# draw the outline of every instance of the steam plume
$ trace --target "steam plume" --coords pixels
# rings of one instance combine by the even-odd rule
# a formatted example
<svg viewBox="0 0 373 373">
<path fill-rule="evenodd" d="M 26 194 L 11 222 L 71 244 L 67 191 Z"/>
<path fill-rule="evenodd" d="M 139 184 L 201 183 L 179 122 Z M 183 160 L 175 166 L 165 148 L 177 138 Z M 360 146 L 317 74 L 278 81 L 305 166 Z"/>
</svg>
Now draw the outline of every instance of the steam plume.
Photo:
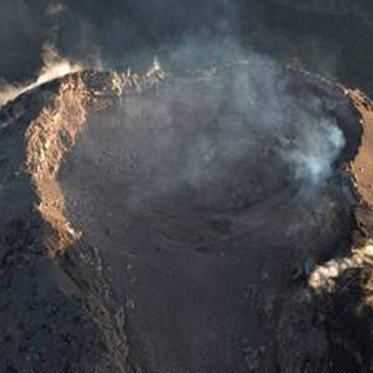
<svg viewBox="0 0 373 373">
<path fill-rule="evenodd" d="M 66 75 L 81 69 L 81 65 L 77 64 L 73 64 L 66 59 L 59 56 L 54 47 L 50 45 L 46 45 L 44 48 L 43 57 L 44 66 L 41 71 L 39 76 L 33 81 L 25 85 L 17 86 L 4 83 L 0 86 L 0 107 L 24 93 L 48 82 Z"/>
</svg>

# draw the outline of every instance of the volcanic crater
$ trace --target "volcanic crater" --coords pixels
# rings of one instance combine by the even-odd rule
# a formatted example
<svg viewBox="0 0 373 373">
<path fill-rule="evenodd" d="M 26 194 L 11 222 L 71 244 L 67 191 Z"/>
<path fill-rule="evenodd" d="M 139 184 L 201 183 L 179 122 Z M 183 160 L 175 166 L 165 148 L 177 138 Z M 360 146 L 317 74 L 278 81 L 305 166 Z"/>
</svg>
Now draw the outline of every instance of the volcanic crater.
<svg viewBox="0 0 373 373">
<path fill-rule="evenodd" d="M 24 301 L 38 312 L 38 320 L 59 320 L 61 327 L 49 334 L 54 346 L 34 367 L 109 369 L 116 371 L 207 372 L 262 371 L 322 372 L 329 368 L 368 369 L 371 344 L 369 332 L 361 336 L 358 329 L 371 323 L 369 295 L 371 211 L 369 204 L 369 178 L 364 171 L 370 165 L 369 150 L 364 152 L 370 117 L 371 103 L 361 92 L 351 91 L 313 75 L 291 68 L 268 68 L 267 76 L 258 76 L 255 65 L 245 62 L 178 76 L 167 75 L 157 65 L 145 76 L 87 71 L 73 74 L 28 92 L 3 108 L 1 113 L 2 209 L 2 275 L 33 287 L 35 295 L 62 312 L 44 316 L 45 305 L 31 298 Z M 0 303 L 3 321 L 15 314 L 15 321 L 2 327 L 3 335 L 31 333 L 16 326 L 23 314 L 17 305 L 7 306 L 7 295 Z M 17 341 L 0 347 L 8 358 L 7 367 L 30 367 L 30 360 L 16 359 Z M 70 342 L 66 346 L 63 324 L 80 318 L 68 333 Z M 45 346 L 41 340 L 30 337 L 30 346 L 39 353 Z M 341 296 L 354 299 L 347 310 L 338 309 Z M 342 318 L 355 332 L 347 334 L 339 326 Z M 12 288 L 5 280 L 1 285 L 10 295 Z M 10 149 L 17 150 L 18 157 L 9 157 Z M 61 359 L 54 355 L 63 343 Z M 91 346 L 91 355 L 81 352 Z M 52 290 L 44 290 L 45 281 Z"/>
</svg>

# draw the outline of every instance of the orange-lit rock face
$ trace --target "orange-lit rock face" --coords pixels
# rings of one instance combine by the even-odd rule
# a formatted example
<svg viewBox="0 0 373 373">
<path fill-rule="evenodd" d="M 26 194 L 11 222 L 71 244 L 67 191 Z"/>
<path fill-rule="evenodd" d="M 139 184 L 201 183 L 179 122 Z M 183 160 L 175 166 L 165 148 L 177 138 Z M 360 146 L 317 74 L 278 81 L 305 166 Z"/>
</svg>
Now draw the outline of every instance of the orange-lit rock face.
<svg viewBox="0 0 373 373">
<path fill-rule="evenodd" d="M 28 145 L 27 154 L 27 167 L 36 188 L 40 201 L 38 207 L 47 224 L 50 224 L 45 234 L 47 242 L 47 249 L 53 255 L 71 245 L 79 238 L 79 233 L 75 232 L 64 216 L 65 208 L 63 195 L 56 180 L 56 175 L 67 153 L 71 150 L 82 127 L 86 120 L 86 97 L 87 93 L 83 81 L 79 75 L 75 79 L 71 79 L 62 86 L 54 103 L 49 107 L 44 108 L 39 115 L 30 125 L 27 132 Z"/>
<path fill-rule="evenodd" d="M 373 150 L 371 145 L 373 137 L 373 124 L 372 105 L 371 101 L 364 96 L 360 91 L 349 91 L 348 93 L 350 98 L 354 102 L 357 109 L 360 113 L 362 118 L 361 123 L 364 132 L 364 136 L 362 137 L 362 141 L 357 154 L 351 166 L 352 171 L 356 179 L 356 185 L 359 192 L 365 202 L 369 204 L 370 208 L 373 208 L 373 181 L 372 177 L 373 173 Z"/>
</svg>

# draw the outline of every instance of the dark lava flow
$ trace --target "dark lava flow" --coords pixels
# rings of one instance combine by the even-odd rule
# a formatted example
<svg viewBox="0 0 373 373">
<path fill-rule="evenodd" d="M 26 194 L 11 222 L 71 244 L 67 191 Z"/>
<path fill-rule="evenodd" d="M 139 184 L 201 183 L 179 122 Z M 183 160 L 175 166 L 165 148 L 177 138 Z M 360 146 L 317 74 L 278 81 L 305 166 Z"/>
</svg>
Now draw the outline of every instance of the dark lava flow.
<svg viewBox="0 0 373 373">
<path fill-rule="evenodd" d="M 331 256 L 336 248 L 349 248 L 350 218 L 349 214 L 351 201 L 344 188 L 338 168 L 316 182 L 308 180 L 308 166 L 297 163 L 301 155 L 297 151 L 313 133 L 312 127 L 303 132 L 304 120 L 333 116 L 321 104 L 315 116 L 310 97 L 299 111 L 290 111 L 278 117 L 286 120 L 278 130 L 261 122 L 272 108 L 267 97 L 259 97 L 262 103 L 250 105 L 250 99 L 237 88 L 241 78 L 228 75 L 203 78 L 180 78 L 143 94 L 130 96 L 115 108 L 90 118 L 74 149 L 67 158 L 59 177 L 66 199 L 69 219 L 84 232 L 85 239 L 99 250 L 112 269 L 113 284 L 118 297 L 126 309 L 127 331 L 131 351 L 138 364 L 147 371 L 172 372 L 202 371 L 213 372 L 246 371 L 245 348 L 256 348 L 271 339 L 269 321 L 264 317 L 262 299 L 281 297 L 293 278 L 301 282 L 305 263 L 314 263 Z"/>
</svg>

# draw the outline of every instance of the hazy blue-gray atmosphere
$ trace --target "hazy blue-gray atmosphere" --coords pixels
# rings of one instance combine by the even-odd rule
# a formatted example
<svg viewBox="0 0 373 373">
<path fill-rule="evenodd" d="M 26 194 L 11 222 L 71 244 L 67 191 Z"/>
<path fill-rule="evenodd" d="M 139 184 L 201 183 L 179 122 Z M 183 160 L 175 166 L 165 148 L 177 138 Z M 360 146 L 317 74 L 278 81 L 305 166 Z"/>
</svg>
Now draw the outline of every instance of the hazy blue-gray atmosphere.
<svg viewBox="0 0 373 373">
<path fill-rule="evenodd" d="M 368 82 L 373 76 L 370 67 L 373 56 L 373 51 L 368 48 L 373 33 L 372 8 L 365 0 L 343 1 L 315 1 L 311 2 L 278 0 L 234 0 L 200 1 L 162 0 L 156 1 L 112 0 L 104 1 L 40 0 L 31 2 L 24 0 L 0 0 L 0 77 L 9 82 L 24 81 L 34 76 L 42 66 L 42 50 L 46 44 L 52 45 L 65 57 L 91 65 L 101 62 L 118 67 L 137 64 L 141 65 L 141 54 L 145 65 L 154 54 L 165 55 L 177 45 L 192 38 L 205 45 L 227 37 L 245 48 L 249 47 L 271 55 L 287 63 L 299 63 L 312 71 L 339 78 L 348 85 L 359 85 L 370 91 Z M 205 60 L 201 54 L 200 60 Z"/>
</svg>

